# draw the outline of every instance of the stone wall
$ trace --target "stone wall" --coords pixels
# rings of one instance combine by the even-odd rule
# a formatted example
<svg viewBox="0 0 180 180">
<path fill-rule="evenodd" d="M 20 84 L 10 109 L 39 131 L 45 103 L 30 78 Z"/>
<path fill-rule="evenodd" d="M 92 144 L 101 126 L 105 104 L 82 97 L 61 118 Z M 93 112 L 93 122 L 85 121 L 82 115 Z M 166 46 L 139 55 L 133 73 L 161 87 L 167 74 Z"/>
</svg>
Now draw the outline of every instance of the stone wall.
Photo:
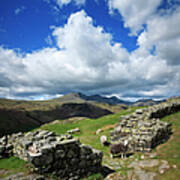
<svg viewBox="0 0 180 180">
<path fill-rule="evenodd" d="M 136 112 L 126 116 L 122 117 L 120 121 L 113 131 L 111 133 L 111 143 L 117 143 L 122 142 L 126 139 L 128 139 L 129 143 L 128 147 L 130 151 L 134 151 L 149 152 L 155 147 L 159 144 L 162 143 L 168 139 L 171 134 L 171 124 L 170 124 L 166 122 L 162 122 L 159 118 L 161 118 L 167 115 L 180 111 L 180 101 L 171 101 L 173 102 L 168 102 L 159 104 L 151 107 L 136 110 Z"/>
<path fill-rule="evenodd" d="M 24 160 L 31 162 L 33 166 L 35 171 L 41 174 L 47 173 L 51 173 L 61 178 L 68 179 L 80 179 L 80 177 L 84 177 L 97 172 L 100 171 L 103 154 L 101 151 L 96 150 L 89 146 L 80 143 L 78 139 L 73 139 L 71 135 L 56 135 L 54 132 L 44 131 L 40 131 L 30 132 L 26 134 L 20 133 L 11 135 L 11 136 L 0 138 L 0 156 L 5 157 L 13 155 L 18 157 Z"/>
</svg>

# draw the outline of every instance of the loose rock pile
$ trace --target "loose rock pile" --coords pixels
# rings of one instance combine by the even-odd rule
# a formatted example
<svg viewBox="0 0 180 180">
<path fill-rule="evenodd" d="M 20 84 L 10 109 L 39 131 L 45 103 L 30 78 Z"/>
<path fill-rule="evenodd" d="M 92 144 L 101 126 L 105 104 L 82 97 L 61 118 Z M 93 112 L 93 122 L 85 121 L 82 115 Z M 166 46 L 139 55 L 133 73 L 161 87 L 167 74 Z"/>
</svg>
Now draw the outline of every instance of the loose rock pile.
<svg viewBox="0 0 180 180">
<path fill-rule="evenodd" d="M 0 139 L 0 157 L 5 157 L 13 155 L 18 157 L 27 161 L 27 160 L 31 162 L 33 166 L 35 171 L 41 174 L 47 173 L 51 173 L 61 178 L 68 179 L 80 179 L 80 177 L 84 177 L 96 172 L 100 169 L 103 155 L 103 153 L 90 147 L 80 143 L 78 139 L 72 139 L 72 135 L 56 135 L 55 133 L 43 130 L 43 131 L 30 132 L 26 134 L 20 133 L 11 135 L 11 136 L 4 137 Z"/>
<path fill-rule="evenodd" d="M 168 102 L 156 105 L 148 108 L 140 109 L 136 110 L 136 112 L 126 116 L 122 117 L 121 121 L 118 124 L 111 133 L 111 142 L 112 144 L 116 144 L 124 141 L 127 140 L 129 141 L 128 151 L 150 152 L 154 147 L 168 139 L 171 133 L 171 124 L 166 122 L 162 122 L 159 118 L 161 118 L 172 113 L 180 111 L 180 102 L 176 101 L 172 102 Z"/>
</svg>

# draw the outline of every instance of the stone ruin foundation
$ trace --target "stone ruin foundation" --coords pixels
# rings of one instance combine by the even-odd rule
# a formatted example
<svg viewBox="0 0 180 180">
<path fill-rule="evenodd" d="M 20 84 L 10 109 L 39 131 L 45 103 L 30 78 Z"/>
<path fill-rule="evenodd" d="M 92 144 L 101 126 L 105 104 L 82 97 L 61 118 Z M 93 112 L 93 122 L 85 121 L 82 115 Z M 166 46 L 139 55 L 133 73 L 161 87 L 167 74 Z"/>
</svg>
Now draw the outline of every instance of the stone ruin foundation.
<svg viewBox="0 0 180 180">
<path fill-rule="evenodd" d="M 166 122 L 161 121 L 159 118 L 161 118 L 167 115 L 180 111 L 180 102 L 176 101 L 171 101 L 173 102 L 167 102 L 152 106 L 147 108 L 141 109 L 136 110 L 136 112 L 126 116 L 122 117 L 120 121 L 111 133 L 111 143 L 114 144 L 122 143 L 127 139 L 129 143 L 128 146 L 128 151 L 131 152 L 149 152 L 155 147 L 161 143 L 165 142 L 170 136 L 172 133 L 171 124 Z"/>
<path fill-rule="evenodd" d="M 96 150 L 89 146 L 80 143 L 78 139 L 73 139 L 71 135 L 56 135 L 55 133 L 43 130 L 41 131 L 39 130 L 34 132 L 29 132 L 26 134 L 21 133 L 5 136 L 0 139 L 0 158 L 6 157 L 14 155 L 26 161 L 30 161 L 35 171 L 41 174 L 50 173 L 64 179 L 79 179 L 82 177 L 88 176 L 94 173 L 99 172 L 101 165 L 103 154 L 101 151 Z"/>
</svg>

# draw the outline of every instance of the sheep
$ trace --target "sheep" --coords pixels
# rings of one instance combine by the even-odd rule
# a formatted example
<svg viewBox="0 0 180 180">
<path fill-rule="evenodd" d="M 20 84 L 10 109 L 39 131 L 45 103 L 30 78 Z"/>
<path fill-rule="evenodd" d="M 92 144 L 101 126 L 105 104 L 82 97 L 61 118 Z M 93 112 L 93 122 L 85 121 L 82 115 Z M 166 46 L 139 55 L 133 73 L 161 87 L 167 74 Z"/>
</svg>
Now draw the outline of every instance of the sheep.
<svg viewBox="0 0 180 180">
<path fill-rule="evenodd" d="M 121 154 L 121 158 L 127 157 L 126 156 L 126 154 L 128 150 L 128 140 L 125 140 L 124 143 L 112 144 L 111 143 L 110 150 L 110 154 L 111 158 L 115 157 L 112 155 L 117 154 L 115 155 L 120 154 Z"/>
<path fill-rule="evenodd" d="M 103 146 L 108 146 L 109 144 L 108 139 L 107 141 L 107 136 L 103 135 L 100 137 L 100 141 Z"/>
</svg>

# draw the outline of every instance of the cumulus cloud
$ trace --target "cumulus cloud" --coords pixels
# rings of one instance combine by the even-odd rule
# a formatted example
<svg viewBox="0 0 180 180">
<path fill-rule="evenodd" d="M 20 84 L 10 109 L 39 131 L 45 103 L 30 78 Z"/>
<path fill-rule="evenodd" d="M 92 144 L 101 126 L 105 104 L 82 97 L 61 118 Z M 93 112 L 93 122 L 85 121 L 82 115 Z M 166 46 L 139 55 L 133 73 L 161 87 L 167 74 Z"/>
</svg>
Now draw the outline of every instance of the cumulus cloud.
<svg viewBox="0 0 180 180">
<path fill-rule="evenodd" d="M 143 30 L 143 25 L 146 24 L 147 20 L 154 14 L 157 9 L 157 7 L 161 4 L 162 0 L 135 0 L 137 1 L 131 0 L 108 0 L 108 3 L 111 15 L 116 10 L 121 14 L 124 20 L 124 26 L 130 28 L 133 35 L 136 35 L 142 28 Z"/>
<path fill-rule="evenodd" d="M 152 49 L 153 45 L 155 48 L 155 52 L 157 56 L 161 58 L 166 60 L 168 64 L 175 65 L 176 65 L 180 64 L 180 53 L 179 49 L 180 45 L 180 33 L 179 29 L 180 25 L 180 8 L 176 8 L 176 9 L 171 15 L 167 14 L 163 15 L 164 16 L 157 15 L 152 19 L 147 22 L 147 29 L 142 32 L 140 36 L 138 38 L 138 43 L 141 49 L 148 50 Z"/>
<path fill-rule="evenodd" d="M 58 48 L 46 48 L 23 55 L 12 50 L 0 47 L 0 75 L 1 79 L 0 84 L 0 97 L 39 97 L 43 94 L 47 97 L 51 97 L 55 95 L 76 91 L 80 91 L 86 93 L 91 93 L 118 94 L 124 98 L 129 97 L 133 98 L 140 97 L 163 97 L 178 94 L 180 87 L 179 83 L 180 81 L 179 63 L 175 66 L 169 61 L 174 57 L 166 57 L 163 50 L 164 46 L 157 46 L 156 39 L 151 42 L 148 36 L 152 36 L 150 24 L 154 22 L 149 21 L 147 29 L 139 37 L 138 42 L 140 47 L 136 51 L 129 53 L 120 43 L 112 42 L 112 35 L 105 32 L 103 27 L 93 25 L 93 20 L 83 10 L 71 15 L 68 19 L 67 23 L 62 27 L 53 27 L 53 31 L 52 35 L 55 37 Z M 155 44 L 157 47 L 155 54 L 151 54 L 148 48 L 149 44 Z M 174 15 L 169 16 L 171 23 Z M 164 17 L 163 22 L 168 19 Z M 171 25 L 176 27 L 176 23 Z M 162 42 L 166 41 L 162 37 Z M 176 11 L 176 16 L 179 11 Z M 141 38 L 146 36 L 146 39 Z M 163 18 L 158 16 L 157 18 Z"/>
<path fill-rule="evenodd" d="M 53 43 L 53 41 L 50 35 L 49 35 L 45 38 L 45 41 L 48 45 L 52 45 Z"/>
</svg>

